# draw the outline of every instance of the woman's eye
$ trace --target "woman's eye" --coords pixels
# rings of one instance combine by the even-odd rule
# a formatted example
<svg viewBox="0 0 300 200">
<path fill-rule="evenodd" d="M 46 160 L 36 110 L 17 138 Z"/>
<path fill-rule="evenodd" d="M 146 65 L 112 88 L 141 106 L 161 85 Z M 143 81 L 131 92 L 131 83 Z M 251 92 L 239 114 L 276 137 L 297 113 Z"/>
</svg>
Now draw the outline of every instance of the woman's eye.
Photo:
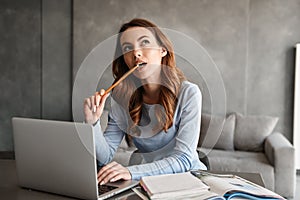
<svg viewBox="0 0 300 200">
<path fill-rule="evenodd" d="M 142 46 L 144 46 L 150 43 L 150 41 L 148 40 L 143 40 L 141 43 Z"/>
<path fill-rule="evenodd" d="M 129 52 L 132 48 L 129 46 L 124 46 L 123 48 L 123 52 Z"/>
</svg>

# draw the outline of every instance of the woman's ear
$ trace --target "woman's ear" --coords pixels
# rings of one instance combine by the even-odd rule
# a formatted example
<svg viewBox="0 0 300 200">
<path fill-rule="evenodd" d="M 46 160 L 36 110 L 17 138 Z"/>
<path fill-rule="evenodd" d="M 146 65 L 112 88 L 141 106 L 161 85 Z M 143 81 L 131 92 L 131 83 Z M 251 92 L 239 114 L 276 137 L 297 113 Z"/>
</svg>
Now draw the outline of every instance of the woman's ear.
<svg viewBox="0 0 300 200">
<path fill-rule="evenodd" d="M 167 50 L 163 47 L 162 46 L 161 53 L 161 57 L 163 57 L 167 55 Z"/>
</svg>

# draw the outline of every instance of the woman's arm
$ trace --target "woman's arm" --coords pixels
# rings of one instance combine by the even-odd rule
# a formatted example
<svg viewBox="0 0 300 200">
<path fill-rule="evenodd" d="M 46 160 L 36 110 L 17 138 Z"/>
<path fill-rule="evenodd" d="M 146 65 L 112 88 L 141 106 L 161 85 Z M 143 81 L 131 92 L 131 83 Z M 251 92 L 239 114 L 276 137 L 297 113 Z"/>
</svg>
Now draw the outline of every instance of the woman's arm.
<svg viewBox="0 0 300 200">
<path fill-rule="evenodd" d="M 115 121 L 109 116 L 108 118 L 108 122 L 107 127 L 104 133 L 102 132 L 99 120 L 97 123 L 94 127 L 95 141 L 96 150 L 96 154 L 98 165 L 98 166 L 102 166 L 107 164 L 111 161 L 113 157 L 115 152 L 120 144 L 124 136 L 124 132 L 120 129 Z"/>
<path fill-rule="evenodd" d="M 124 135 L 124 132 L 120 130 L 114 120 L 109 117 L 108 124 L 105 133 L 102 132 L 99 121 L 100 117 L 103 113 L 104 106 L 107 98 L 110 94 L 105 94 L 105 91 L 101 88 L 100 92 L 96 92 L 94 95 L 89 97 L 84 100 L 84 108 L 85 122 L 93 125 L 93 131 L 95 135 L 96 157 L 97 157 L 98 165 L 102 166 L 108 163 L 112 160 L 114 153 L 118 147 Z"/>
<path fill-rule="evenodd" d="M 96 152 L 98 163 L 98 165 L 102 167 L 98 173 L 98 181 L 101 185 L 110 181 L 116 181 L 120 179 L 124 179 L 127 180 L 131 179 L 131 175 L 128 169 L 119 164 L 115 162 L 111 162 L 114 154 L 122 140 L 125 134 L 124 130 L 125 123 L 124 119 L 126 119 L 122 112 L 122 108 L 116 104 L 113 105 L 116 105 L 111 107 L 111 111 L 108 117 L 108 125 L 103 135 L 100 126 L 99 121 L 94 128 L 96 144 Z"/>
</svg>

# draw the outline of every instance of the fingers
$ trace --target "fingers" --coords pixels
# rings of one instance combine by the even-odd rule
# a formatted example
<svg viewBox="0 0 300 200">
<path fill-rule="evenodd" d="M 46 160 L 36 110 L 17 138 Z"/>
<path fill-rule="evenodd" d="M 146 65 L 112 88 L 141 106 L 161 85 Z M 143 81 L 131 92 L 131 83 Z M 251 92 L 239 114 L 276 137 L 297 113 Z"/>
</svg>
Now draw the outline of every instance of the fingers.
<svg viewBox="0 0 300 200">
<path fill-rule="evenodd" d="M 96 112 L 96 101 L 95 96 L 91 96 L 90 98 L 91 104 L 91 110 L 94 112 Z"/>
<path fill-rule="evenodd" d="M 98 107 L 101 112 L 103 111 L 105 104 L 107 97 L 108 99 L 109 94 L 110 93 L 106 94 L 103 96 L 101 97 L 103 98 L 100 98 L 99 106 Z"/>
<path fill-rule="evenodd" d="M 105 92 L 105 90 L 103 89 L 100 90 L 100 95 L 103 96 Z"/>
<path fill-rule="evenodd" d="M 109 93 L 105 94 L 104 95 L 105 91 L 103 89 L 102 90 L 101 89 L 99 93 L 97 93 L 95 100 L 96 98 L 97 113 L 101 114 L 104 108 L 106 100 L 110 94 Z"/>
<path fill-rule="evenodd" d="M 95 97 L 96 102 L 96 106 L 99 107 L 100 103 L 101 97 L 98 93 Z"/>
<path fill-rule="evenodd" d="M 95 94 L 96 100 L 96 106 L 98 107 L 100 105 L 101 97 L 101 95 L 102 97 L 105 92 L 105 90 L 103 89 L 101 89 L 100 92 L 96 92 Z"/>
<path fill-rule="evenodd" d="M 85 107 L 88 106 L 86 107 L 91 108 L 91 105 L 90 98 L 86 98 L 84 101 L 84 105 Z"/>
<path fill-rule="evenodd" d="M 98 173 L 98 182 L 102 185 L 108 182 L 113 182 L 122 179 L 127 180 L 131 179 L 131 175 L 128 169 L 124 167 L 116 162 L 112 162 L 102 168 Z"/>
<path fill-rule="evenodd" d="M 110 93 L 106 94 L 105 95 L 105 90 L 101 89 L 100 91 L 89 97 L 84 100 L 84 109 L 85 119 L 86 123 L 93 124 L 97 121 L 102 114 L 105 104 L 105 102 Z"/>
<path fill-rule="evenodd" d="M 106 183 L 111 179 L 107 179 L 109 178 L 108 175 L 112 176 L 112 174 L 111 173 L 115 170 L 113 170 L 115 165 L 119 164 L 114 161 L 112 162 L 101 168 L 101 169 L 98 173 L 98 181 L 100 184 L 101 185 Z"/>
<path fill-rule="evenodd" d="M 89 97 L 90 98 L 85 99 L 86 104 L 88 105 L 91 110 L 95 113 L 98 109 L 97 109 L 100 105 L 100 109 L 98 110 L 103 110 L 104 106 L 106 100 L 109 95 L 109 93 L 104 95 L 105 91 L 106 90 L 101 89 L 100 92 L 96 92 L 94 95 Z"/>
</svg>

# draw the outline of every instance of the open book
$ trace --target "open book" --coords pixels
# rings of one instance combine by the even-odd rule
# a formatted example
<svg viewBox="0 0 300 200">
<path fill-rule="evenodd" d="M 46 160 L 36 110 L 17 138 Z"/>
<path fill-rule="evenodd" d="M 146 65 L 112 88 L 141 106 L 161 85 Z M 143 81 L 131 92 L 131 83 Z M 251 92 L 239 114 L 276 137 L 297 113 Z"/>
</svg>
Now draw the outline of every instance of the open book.
<svg viewBox="0 0 300 200">
<path fill-rule="evenodd" d="M 143 199 L 198 199 L 214 200 L 237 199 L 264 200 L 280 200 L 284 198 L 277 194 L 256 184 L 235 175 L 213 174 L 206 171 L 198 170 L 184 173 L 170 174 L 153 176 L 143 177 L 140 182 L 142 187 L 134 191 Z"/>
<path fill-rule="evenodd" d="M 241 199 L 262 200 L 266 200 L 266 199 L 270 200 L 285 199 L 277 194 L 263 187 L 235 175 L 217 174 L 210 173 L 206 171 L 198 170 L 196 171 L 191 171 L 191 173 L 200 179 L 204 183 L 208 185 L 210 189 L 210 191 L 218 194 L 222 196 L 226 199 L 234 199 L 238 198 Z"/>
</svg>

